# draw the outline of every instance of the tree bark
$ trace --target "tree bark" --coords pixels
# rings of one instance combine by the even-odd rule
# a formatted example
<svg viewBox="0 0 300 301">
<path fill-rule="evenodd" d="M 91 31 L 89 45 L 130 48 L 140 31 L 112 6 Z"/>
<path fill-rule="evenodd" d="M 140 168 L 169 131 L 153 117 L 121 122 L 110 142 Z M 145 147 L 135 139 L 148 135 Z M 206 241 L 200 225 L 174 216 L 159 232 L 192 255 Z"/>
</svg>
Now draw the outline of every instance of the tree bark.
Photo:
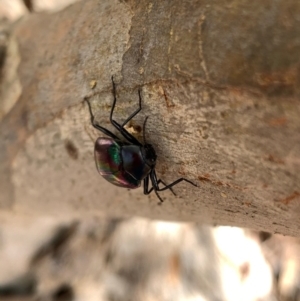
<svg viewBox="0 0 300 301">
<path fill-rule="evenodd" d="M 296 1 L 211 1 L 102 1 L 90 0 L 77 3 L 58 13 L 29 15 L 6 30 L 1 63 L 0 184 L 0 204 L 3 212 L 38 215 L 70 215 L 78 216 L 95 214 L 136 215 L 159 219 L 233 225 L 296 236 L 300 237 L 300 55 L 300 4 Z M 118 100 L 114 118 L 121 123 L 138 107 L 138 88 L 142 91 L 142 110 L 129 126 L 129 130 L 142 137 L 141 128 L 145 117 L 149 116 L 146 131 L 147 142 L 153 144 L 158 156 L 157 173 L 165 182 L 169 183 L 183 176 L 195 182 L 198 188 L 182 182 L 174 188 L 177 197 L 166 191 L 160 194 L 166 201 L 159 207 L 156 195 L 144 196 L 142 189 L 128 190 L 113 186 L 98 175 L 94 165 L 93 144 L 96 138 L 103 135 L 92 128 L 85 99 L 89 100 L 98 123 L 117 134 L 108 121 L 112 100 L 111 75 L 116 80 Z"/>
</svg>

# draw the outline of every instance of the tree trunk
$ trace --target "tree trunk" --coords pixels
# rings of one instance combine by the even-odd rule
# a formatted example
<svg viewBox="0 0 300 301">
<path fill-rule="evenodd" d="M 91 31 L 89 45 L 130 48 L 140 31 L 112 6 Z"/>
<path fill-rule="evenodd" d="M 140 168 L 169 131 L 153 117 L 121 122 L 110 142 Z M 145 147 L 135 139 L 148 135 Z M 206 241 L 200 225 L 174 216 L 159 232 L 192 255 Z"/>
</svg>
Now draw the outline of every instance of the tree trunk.
<svg viewBox="0 0 300 301">
<path fill-rule="evenodd" d="M 2 44 L 0 107 L 1 120 L 0 125 L 0 201 L 2 212 L 12 212 L 21 214 L 82 216 L 88 214 L 136 215 L 159 219 L 233 225 L 296 236 L 300 237 L 300 43 L 300 3 L 296 1 L 195 1 L 136 1 L 90 0 L 77 3 L 60 12 L 49 14 L 35 14 L 25 18 L 10 27 Z M 93 154 L 93 145 L 96 138 L 104 135 L 93 129 L 85 99 L 90 101 L 97 122 L 119 136 L 108 121 L 113 99 L 111 81 L 111 75 L 116 80 L 118 101 L 113 119 L 121 123 L 138 107 L 138 88 L 142 95 L 142 110 L 127 127 L 142 140 L 142 127 L 145 117 L 149 116 L 146 128 L 146 140 L 153 145 L 158 155 L 156 174 L 168 184 L 182 176 L 196 183 L 198 188 L 183 182 L 174 187 L 176 197 L 169 191 L 160 192 L 164 202 L 160 207 L 155 194 L 145 196 L 142 189 L 130 190 L 111 185 L 96 172 Z"/>
</svg>

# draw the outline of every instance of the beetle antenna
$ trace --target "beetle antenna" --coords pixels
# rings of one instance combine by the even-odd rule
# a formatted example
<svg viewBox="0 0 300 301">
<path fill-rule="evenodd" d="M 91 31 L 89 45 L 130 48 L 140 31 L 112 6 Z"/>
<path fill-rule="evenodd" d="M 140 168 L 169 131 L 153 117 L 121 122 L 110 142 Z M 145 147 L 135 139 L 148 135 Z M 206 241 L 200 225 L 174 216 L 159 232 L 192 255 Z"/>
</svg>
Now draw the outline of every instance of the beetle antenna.
<svg viewBox="0 0 300 301">
<path fill-rule="evenodd" d="M 146 124 L 148 117 L 149 116 L 147 116 L 144 121 L 143 126 L 143 140 L 144 146 L 146 144 L 145 131 Z"/>
</svg>

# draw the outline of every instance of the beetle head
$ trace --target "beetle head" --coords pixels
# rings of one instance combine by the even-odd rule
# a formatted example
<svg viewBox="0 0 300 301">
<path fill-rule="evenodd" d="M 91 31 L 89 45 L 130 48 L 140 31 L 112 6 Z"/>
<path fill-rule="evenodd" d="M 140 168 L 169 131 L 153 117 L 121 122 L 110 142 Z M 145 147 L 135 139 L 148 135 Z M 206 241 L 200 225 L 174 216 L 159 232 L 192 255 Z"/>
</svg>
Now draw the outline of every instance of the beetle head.
<svg viewBox="0 0 300 301">
<path fill-rule="evenodd" d="M 154 167 L 156 163 L 156 160 L 157 156 L 155 151 L 151 144 L 145 144 L 142 148 L 142 153 L 143 157 L 145 160 L 147 165 L 151 166 L 149 167 Z"/>
</svg>

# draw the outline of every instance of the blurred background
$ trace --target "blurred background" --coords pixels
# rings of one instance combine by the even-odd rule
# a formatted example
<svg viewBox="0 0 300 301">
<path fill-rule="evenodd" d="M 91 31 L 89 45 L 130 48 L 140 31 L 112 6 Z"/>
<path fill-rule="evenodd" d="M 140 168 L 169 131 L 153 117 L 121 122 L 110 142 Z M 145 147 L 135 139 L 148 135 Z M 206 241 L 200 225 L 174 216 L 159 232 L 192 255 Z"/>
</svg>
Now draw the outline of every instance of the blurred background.
<svg viewBox="0 0 300 301">
<path fill-rule="evenodd" d="M 17 217 L 13 218 L 0 218 L 0 300 L 106 300 L 110 301 L 127 300 L 230 300 L 238 301 L 263 300 L 300 300 L 300 240 L 293 238 L 232 227 L 217 226 L 213 227 L 186 223 L 178 223 L 155 221 L 138 218 L 124 219 L 94 216 L 78 220 L 45 218 Z M 23 17 L 43 11 L 54 12 L 72 4 L 75 0 L 0 0 L 0 24 L 10 24 Z"/>
</svg>

